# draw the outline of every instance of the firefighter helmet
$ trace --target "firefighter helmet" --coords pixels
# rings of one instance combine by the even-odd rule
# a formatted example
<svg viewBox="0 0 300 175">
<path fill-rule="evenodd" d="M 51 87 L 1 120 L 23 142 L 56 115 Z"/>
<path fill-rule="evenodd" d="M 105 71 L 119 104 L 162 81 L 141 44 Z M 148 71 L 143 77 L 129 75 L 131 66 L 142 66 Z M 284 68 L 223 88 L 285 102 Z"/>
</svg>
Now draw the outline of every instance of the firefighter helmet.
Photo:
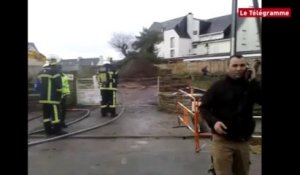
<svg viewBox="0 0 300 175">
<path fill-rule="evenodd" d="M 46 62 L 42 67 L 44 68 L 50 66 L 50 64 L 48 60 L 46 60 Z"/>
<path fill-rule="evenodd" d="M 104 60 L 103 64 L 111 64 L 112 60 L 112 57 L 108 57 Z"/>
<path fill-rule="evenodd" d="M 60 61 L 60 59 L 57 55 L 51 54 L 50 56 L 49 54 L 48 60 L 50 65 L 58 65 Z"/>
</svg>

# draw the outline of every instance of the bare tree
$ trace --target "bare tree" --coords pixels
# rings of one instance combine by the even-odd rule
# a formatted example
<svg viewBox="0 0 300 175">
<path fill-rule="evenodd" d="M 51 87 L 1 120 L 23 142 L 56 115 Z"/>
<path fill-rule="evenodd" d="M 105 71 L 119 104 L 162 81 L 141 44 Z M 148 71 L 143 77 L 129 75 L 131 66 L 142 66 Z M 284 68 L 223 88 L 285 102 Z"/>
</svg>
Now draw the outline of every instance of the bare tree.
<svg viewBox="0 0 300 175">
<path fill-rule="evenodd" d="M 135 39 L 133 35 L 120 33 L 114 33 L 110 41 L 109 42 L 110 45 L 118 51 L 121 52 L 126 58 L 128 55 L 128 49 L 131 49 L 131 45 L 134 41 L 134 39 Z"/>
</svg>

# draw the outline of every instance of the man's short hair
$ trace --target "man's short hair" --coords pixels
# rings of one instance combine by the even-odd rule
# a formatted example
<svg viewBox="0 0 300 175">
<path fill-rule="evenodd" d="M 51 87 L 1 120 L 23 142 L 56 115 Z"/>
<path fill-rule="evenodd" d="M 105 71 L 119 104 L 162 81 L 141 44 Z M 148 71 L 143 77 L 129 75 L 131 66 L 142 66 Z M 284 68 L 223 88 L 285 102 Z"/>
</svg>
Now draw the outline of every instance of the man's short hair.
<svg viewBox="0 0 300 175">
<path fill-rule="evenodd" d="M 232 58 L 236 58 L 240 59 L 244 58 L 243 55 L 238 54 L 230 56 L 230 58 L 228 60 L 227 64 L 229 67 L 230 62 Z"/>
</svg>

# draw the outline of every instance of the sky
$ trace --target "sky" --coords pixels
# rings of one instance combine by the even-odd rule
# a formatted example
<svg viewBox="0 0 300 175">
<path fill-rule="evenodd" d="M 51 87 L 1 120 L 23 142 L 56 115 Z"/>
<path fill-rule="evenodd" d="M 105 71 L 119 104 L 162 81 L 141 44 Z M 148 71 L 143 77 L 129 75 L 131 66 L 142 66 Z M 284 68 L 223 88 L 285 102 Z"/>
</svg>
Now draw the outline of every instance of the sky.
<svg viewBox="0 0 300 175">
<path fill-rule="evenodd" d="M 124 58 L 121 54 L 110 46 L 109 42 L 114 33 L 120 33 L 129 34 L 137 37 L 144 27 L 149 28 L 153 22 L 160 22 L 184 16 L 190 12 L 194 14 L 194 18 L 205 19 L 226 15 L 231 13 L 232 0 L 139 0 L 43 0 L 28 0 L 28 42 L 33 42 L 39 51 L 46 56 L 52 55 L 56 55 L 64 59 L 72 59 L 80 57 L 87 58 L 93 58 L 101 56 L 108 57 L 118 60 Z M 249 7 L 253 5 L 252 0 L 238 0 L 238 7 Z"/>
</svg>

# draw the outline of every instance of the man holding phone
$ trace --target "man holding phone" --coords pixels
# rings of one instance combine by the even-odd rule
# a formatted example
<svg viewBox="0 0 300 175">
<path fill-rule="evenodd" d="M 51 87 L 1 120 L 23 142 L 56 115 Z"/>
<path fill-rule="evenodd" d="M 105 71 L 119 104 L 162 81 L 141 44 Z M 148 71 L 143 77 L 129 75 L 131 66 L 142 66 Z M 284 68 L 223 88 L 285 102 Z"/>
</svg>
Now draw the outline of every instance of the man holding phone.
<svg viewBox="0 0 300 175">
<path fill-rule="evenodd" d="M 203 117 L 211 128 L 213 133 L 212 144 L 212 155 L 214 172 L 218 175 L 248 175 L 250 162 L 249 144 L 248 142 L 254 132 L 255 124 L 252 114 L 254 103 L 258 103 L 261 104 L 261 88 L 259 84 L 255 79 L 255 72 L 251 71 L 247 64 L 247 62 L 242 55 L 235 55 L 230 57 L 228 64 L 228 72 L 225 78 L 222 79 L 213 84 L 203 96 L 200 108 L 200 112 Z"/>
</svg>

